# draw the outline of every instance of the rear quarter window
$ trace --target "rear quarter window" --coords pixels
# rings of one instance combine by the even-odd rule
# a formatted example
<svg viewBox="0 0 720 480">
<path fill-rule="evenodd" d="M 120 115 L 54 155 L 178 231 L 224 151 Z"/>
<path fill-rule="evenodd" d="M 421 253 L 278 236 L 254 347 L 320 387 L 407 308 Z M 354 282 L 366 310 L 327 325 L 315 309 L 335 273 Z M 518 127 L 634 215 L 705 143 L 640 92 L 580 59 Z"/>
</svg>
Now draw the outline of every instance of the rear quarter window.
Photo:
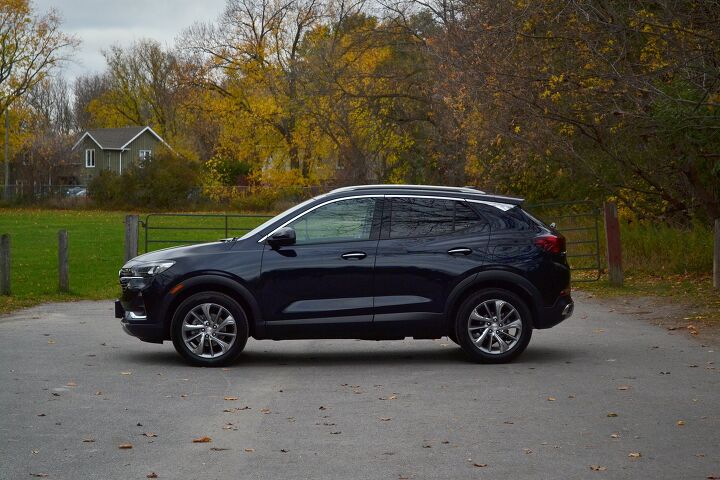
<svg viewBox="0 0 720 480">
<path fill-rule="evenodd" d="M 523 230 L 535 232 L 539 231 L 539 225 L 518 206 L 514 206 L 508 210 L 504 210 L 488 204 L 471 202 L 472 208 L 477 211 L 486 218 L 492 231 L 515 230 L 513 231 Z"/>
</svg>

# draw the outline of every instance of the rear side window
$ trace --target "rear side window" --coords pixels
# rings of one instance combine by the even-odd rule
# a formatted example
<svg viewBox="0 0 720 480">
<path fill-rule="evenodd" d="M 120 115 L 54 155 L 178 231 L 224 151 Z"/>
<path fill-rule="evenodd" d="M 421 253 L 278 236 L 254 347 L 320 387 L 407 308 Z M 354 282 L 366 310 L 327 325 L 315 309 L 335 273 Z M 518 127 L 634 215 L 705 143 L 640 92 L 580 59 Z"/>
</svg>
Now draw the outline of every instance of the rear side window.
<svg viewBox="0 0 720 480">
<path fill-rule="evenodd" d="M 486 223 L 476 213 L 463 202 L 451 200 L 420 198 L 392 198 L 391 202 L 389 234 L 389 238 L 414 238 L 443 235 L 475 228 L 481 228 Z"/>
<path fill-rule="evenodd" d="M 473 202 L 473 207 L 489 220 L 492 231 L 509 230 L 530 230 L 534 231 L 538 230 L 538 226 L 521 208 L 517 206 L 504 210 L 488 204 Z"/>
</svg>

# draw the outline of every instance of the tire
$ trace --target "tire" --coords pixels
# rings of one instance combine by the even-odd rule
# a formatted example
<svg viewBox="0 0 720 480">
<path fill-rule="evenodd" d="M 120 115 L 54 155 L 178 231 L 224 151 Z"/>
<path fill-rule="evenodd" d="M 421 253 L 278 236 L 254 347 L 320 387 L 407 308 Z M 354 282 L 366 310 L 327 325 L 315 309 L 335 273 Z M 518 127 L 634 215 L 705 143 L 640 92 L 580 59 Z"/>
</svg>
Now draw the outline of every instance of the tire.
<svg viewBox="0 0 720 480">
<path fill-rule="evenodd" d="M 236 359 L 246 345 L 249 330 L 247 317 L 242 307 L 233 298 L 218 292 L 200 292 L 192 295 L 183 301 L 174 312 L 171 327 L 171 339 L 176 350 L 188 364 L 197 366 L 214 367 L 226 365 Z"/>
<path fill-rule="evenodd" d="M 470 360 L 480 363 L 506 363 L 511 361 L 523 352 L 529 343 L 532 335 L 532 328 L 530 311 L 526 304 L 520 297 L 513 293 L 502 289 L 485 289 L 471 295 L 461 304 L 456 317 L 455 330 L 458 342 Z M 499 306 L 501 321 L 497 322 L 497 310 Z"/>
</svg>

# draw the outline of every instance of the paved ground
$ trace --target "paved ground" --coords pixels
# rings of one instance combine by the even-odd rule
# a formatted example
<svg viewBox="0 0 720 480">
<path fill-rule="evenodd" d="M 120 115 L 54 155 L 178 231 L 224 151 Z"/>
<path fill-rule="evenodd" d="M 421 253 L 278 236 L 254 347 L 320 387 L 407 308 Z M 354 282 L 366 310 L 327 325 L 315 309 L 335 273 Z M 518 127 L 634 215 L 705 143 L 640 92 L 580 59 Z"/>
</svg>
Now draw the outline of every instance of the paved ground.
<svg viewBox="0 0 720 480">
<path fill-rule="evenodd" d="M 0 479 L 22 479 L 41 474 L 60 479 L 143 479 L 153 471 L 159 478 L 348 479 L 472 479 L 607 478 L 702 479 L 720 477 L 720 364 L 716 346 L 706 346 L 685 334 L 656 326 L 641 318 L 679 315 L 672 308 L 652 309 L 602 303 L 586 298 L 580 300 L 574 318 L 552 330 L 537 332 L 529 348 L 517 363 L 490 367 L 466 363 L 457 347 L 448 341 L 363 342 L 359 341 L 250 341 L 241 361 L 227 369 L 197 369 L 181 364 L 171 345 L 147 345 L 123 334 L 108 302 L 45 305 L 0 318 Z M 192 443 L 207 435 L 211 443 Z"/>
</svg>

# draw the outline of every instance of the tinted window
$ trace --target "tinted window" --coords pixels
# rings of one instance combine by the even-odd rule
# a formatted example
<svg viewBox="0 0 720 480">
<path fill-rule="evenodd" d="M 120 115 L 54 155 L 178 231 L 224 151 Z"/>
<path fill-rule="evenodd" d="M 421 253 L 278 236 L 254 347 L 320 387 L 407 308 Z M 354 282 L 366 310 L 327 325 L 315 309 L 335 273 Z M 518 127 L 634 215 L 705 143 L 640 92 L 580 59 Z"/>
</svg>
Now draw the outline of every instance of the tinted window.
<svg viewBox="0 0 720 480">
<path fill-rule="evenodd" d="M 492 231 L 505 230 L 537 230 L 538 226 L 516 205 L 506 210 L 490 205 L 481 203 L 473 203 L 473 207 L 483 214 L 489 220 Z"/>
<path fill-rule="evenodd" d="M 465 230 L 483 223 L 476 213 L 462 202 L 449 200 L 418 198 L 392 198 L 390 221 L 390 238 L 412 238 L 443 235 L 458 231 Z"/>
<path fill-rule="evenodd" d="M 375 198 L 359 198 L 338 201 L 320 207 L 306 214 L 288 225 L 296 230 L 296 243 L 301 244 L 364 240 L 369 240 L 371 235 L 372 223 L 376 200 Z"/>
</svg>

